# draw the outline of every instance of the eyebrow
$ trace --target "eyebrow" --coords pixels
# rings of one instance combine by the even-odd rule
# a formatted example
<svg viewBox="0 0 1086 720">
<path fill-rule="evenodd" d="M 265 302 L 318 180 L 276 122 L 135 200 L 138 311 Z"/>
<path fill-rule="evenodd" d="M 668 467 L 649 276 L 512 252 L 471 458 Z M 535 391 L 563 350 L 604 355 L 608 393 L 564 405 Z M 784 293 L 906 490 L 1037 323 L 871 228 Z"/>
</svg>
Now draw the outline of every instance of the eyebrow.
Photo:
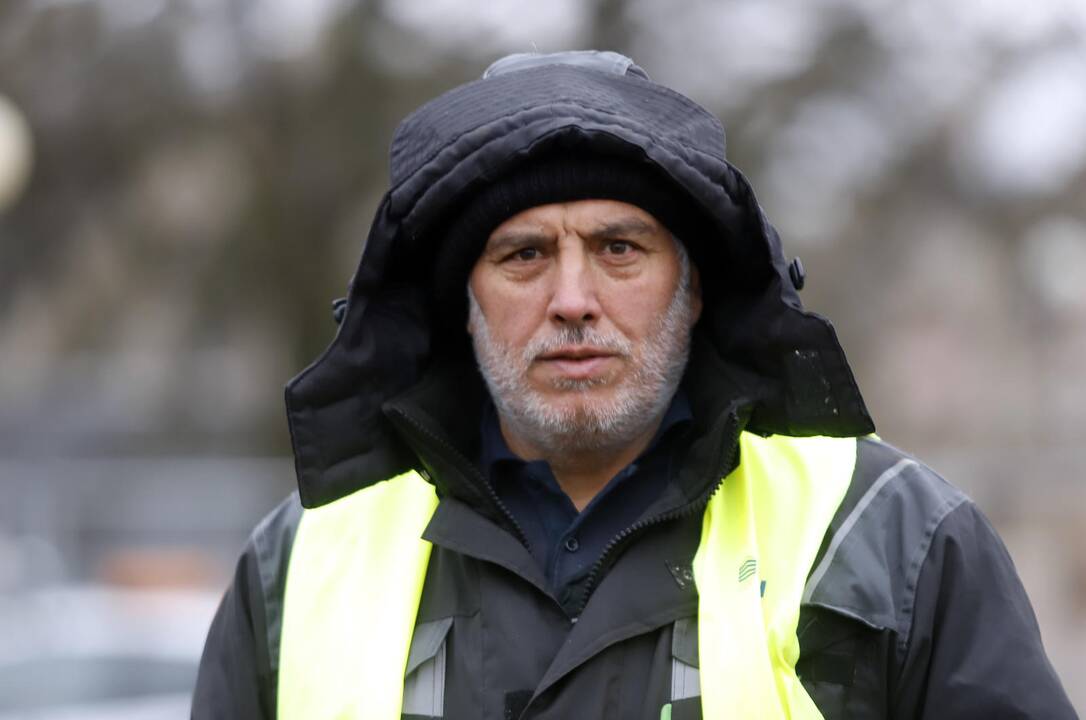
<svg viewBox="0 0 1086 720">
<path fill-rule="evenodd" d="M 510 248 L 549 242 L 551 238 L 548 234 L 535 230 L 511 230 L 489 238 L 484 248 L 483 253 L 494 253 Z"/>
<path fill-rule="evenodd" d="M 629 217 L 601 224 L 586 235 L 586 239 L 599 241 L 617 238 L 641 236 L 651 234 L 657 230 L 649 223 L 637 217 Z M 553 239 L 551 234 L 532 229 L 517 230 L 513 229 L 490 238 L 484 249 L 484 253 L 497 253 L 510 248 L 549 242 Z"/>
<path fill-rule="evenodd" d="M 629 217 L 602 224 L 588 234 L 588 238 L 596 240 L 603 240 L 616 238 L 647 235 L 655 232 L 655 228 L 650 224 L 639 218 Z"/>
</svg>

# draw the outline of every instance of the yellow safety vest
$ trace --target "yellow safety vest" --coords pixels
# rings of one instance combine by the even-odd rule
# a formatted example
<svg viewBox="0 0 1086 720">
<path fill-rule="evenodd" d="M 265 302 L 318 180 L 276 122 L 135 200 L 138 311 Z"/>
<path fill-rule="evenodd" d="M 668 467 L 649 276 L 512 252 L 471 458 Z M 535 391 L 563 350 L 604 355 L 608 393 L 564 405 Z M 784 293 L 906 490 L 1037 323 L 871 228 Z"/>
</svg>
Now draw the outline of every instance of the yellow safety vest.
<svg viewBox="0 0 1086 720">
<path fill-rule="evenodd" d="M 740 463 L 711 498 L 704 515 L 701 541 L 693 562 L 699 596 L 698 625 L 703 717 L 707 718 L 816 719 L 823 718 L 794 672 L 800 651 L 796 631 L 804 584 L 824 535 L 850 483 L 856 459 L 856 439 L 767 437 L 744 433 L 740 437 Z M 438 502 L 432 486 L 412 471 L 367 488 L 328 505 L 303 512 L 294 542 L 287 577 L 278 674 L 278 717 L 282 720 L 399 720 L 401 712 L 405 668 L 431 547 L 420 538 Z"/>
</svg>

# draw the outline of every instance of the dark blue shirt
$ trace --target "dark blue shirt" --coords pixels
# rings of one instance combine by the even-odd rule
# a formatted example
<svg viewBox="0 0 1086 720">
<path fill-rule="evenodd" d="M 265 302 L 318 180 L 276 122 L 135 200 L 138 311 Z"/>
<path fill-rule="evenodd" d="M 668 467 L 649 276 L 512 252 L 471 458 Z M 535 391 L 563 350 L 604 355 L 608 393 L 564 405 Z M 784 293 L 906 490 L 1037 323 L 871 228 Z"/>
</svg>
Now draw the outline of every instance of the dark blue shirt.
<svg viewBox="0 0 1086 720">
<path fill-rule="evenodd" d="M 648 507 L 659 497 L 669 480 L 676 440 L 692 417 L 687 399 L 681 390 L 676 393 L 655 435 L 645 452 L 611 479 L 580 513 L 561 489 L 547 462 L 542 460 L 528 462 L 513 454 L 504 441 L 494 405 L 489 403 L 483 414 L 480 465 L 496 492 L 525 533 L 531 553 L 541 565 L 551 592 L 565 606 L 573 591 L 585 578 L 609 541 L 639 519 Z"/>
</svg>

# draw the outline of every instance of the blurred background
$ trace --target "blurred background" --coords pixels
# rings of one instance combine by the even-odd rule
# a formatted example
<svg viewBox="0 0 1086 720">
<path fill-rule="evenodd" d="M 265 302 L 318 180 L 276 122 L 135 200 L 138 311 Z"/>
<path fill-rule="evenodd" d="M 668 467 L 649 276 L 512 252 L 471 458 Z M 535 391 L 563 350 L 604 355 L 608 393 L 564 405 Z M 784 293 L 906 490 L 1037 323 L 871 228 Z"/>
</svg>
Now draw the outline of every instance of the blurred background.
<svg viewBox="0 0 1086 720">
<path fill-rule="evenodd" d="M 187 718 L 188 697 L 206 628 L 249 529 L 294 486 L 281 388 L 333 338 L 330 301 L 344 294 L 387 177 L 387 149 L 395 123 L 424 100 L 477 75 L 504 52 L 596 47 L 627 52 L 653 76 L 715 111 L 727 127 L 730 159 L 751 178 L 766 212 L 809 271 L 804 303 L 834 320 L 883 437 L 920 457 L 971 494 L 1003 534 L 1033 600 L 1051 657 L 1079 710 L 1086 706 L 1086 372 L 1086 4 L 1079 0 L 938 0 L 621 1 L 289 0 L 4 0 L 0 5 L 0 718 Z"/>
</svg>

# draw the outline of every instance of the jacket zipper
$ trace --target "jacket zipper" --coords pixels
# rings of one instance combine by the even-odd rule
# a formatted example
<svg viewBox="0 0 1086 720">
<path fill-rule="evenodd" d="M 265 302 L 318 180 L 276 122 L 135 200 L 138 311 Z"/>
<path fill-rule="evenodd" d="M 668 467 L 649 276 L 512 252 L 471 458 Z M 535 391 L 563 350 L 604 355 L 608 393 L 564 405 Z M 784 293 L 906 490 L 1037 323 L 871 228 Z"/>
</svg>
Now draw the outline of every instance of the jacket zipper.
<svg viewBox="0 0 1086 720">
<path fill-rule="evenodd" d="M 392 415 L 398 418 L 419 434 L 430 441 L 430 445 L 450 459 L 464 475 L 474 481 L 476 485 L 484 487 L 491 501 L 500 511 L 513 529 L 518 540 L 526 548 L 530 547 L 525 532 L 491 485 L 482 474 L 457 448 L 401 410 L 393 409 Z"/>
<path fill-rule="evenodd" d="M 726 463 L 719 462 L 715 465 L 717 482 L 698 499 L 679 508 L 635 523 L 616 535 L 609 541 L 591 569 L 582 592 L 581 601 L 577 609 L 576 618 L 582 614 L 606 564 L 619 547 L 635 535 L 653 526 L 684 518 L 704 510 L 711 498 L 720 487 L 724 479 L 724 468 L 733 466 L 738 448 L 738 438 L 741 431 L 738 417 L 733 412 L 729 417 L 732 428 L 725 441 L 719 445 L 716 453 L 719 458 L 727 447 L 731 449 Z"/>
</svg>

